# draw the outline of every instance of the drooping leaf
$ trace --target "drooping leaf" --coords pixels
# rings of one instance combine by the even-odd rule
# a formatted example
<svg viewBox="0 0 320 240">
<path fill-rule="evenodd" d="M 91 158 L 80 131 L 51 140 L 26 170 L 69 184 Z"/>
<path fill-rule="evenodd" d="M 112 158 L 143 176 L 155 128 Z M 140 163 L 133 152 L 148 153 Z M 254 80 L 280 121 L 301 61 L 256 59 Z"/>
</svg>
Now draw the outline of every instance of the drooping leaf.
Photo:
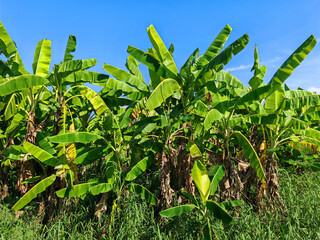
<svg viewBox="0 0 320 240">
<path fill-rule="evenodd" d="M 109 148 L 101 147 L 94 147 L 92 148 L 87 148 L 77 154 L 77 156 L 74 160 L 73 162 L 76 164 L 90 164 L 97 160 L 99 160 L 106 151 Z"/>
<path fill-rule="evenodd" d="M 147 108 L 151 111 L 152 110 L 161 105 L 168 97 L 172 96 L 175 92 L 179 90 L 180 88 L 179 84 L 173 79 L 166 79 L 160 83 L 152 93 L 148 99 L 146 103 Z"/>
<path fill-rule="evenodd" d="M 51 185 L 55 181 L 56 177 L 53 173 L 52 175 L 44 179 L 37 184 L 32 188 L 21 198 L 19 200 L 12 208 L 16 211 L 20 210 L 22 208 L 26 205 L 32 200 L 37 197 L 38 194 L 42 192 Z"/>
<path fill-rule="evenodd" d="M 68 144 L 71 143 L 84 143 L 84 144 L 96 141 L 97 140 L 102 138 L 101 136 L 94 133 L 86 132 L 68 132 L 70 133 L 59 134 L 54 136 L 48 137 L 49 141 L 53 142 L 54 143 Z"/>
<path fill-rule="evenodd" d="M 153 205 L 157 205 L 158 200 L 157 199 L 149 190 L 142 186 L 138 184 L 132 183 L 129 184 L 131 185 L 128 185 L 131 192 L 135 192 L 137 194 L 141 197 L 141 199 L 145 200 L 149 203 Z"/>
<path fill-rule="evenodd" d="M 26 141 L 23 144 L 23 146 L 27 152 L 28 152 L 37 159 L 47 165 L 55 167 L 56 166 L 62 163 L 60 161 L 55 157 L 46 151 L 42 149 L 37 146 L 33 145 L 33 144 Z"/>
<path fill-rule="evenodd" d="M 65 84 L 76 83 L 83 83 L 87 82 L 94 83 L 104 83 L 108 81 L 109 77 L 108 75 L 97 73 L 98 72 L 87 71 L 81 70 L 83 71 L 77 71 L 70 74 L 63 79 L 63 83 Z"/>
<path fill-rule="evenodd" d="M 147 66 L 150 69 L 156 73 L 160 76 L 166 79 L 167 78 L 172 78 L 178 81 L 180 81 L 180 78 L 166 67 L 158 60 L 150 54 L 143 51 L 134 47 L 130 46 L 129 46 L 127 50 L 128 53 L 130 54 L 136 59 Z"/>
<path fill-rule="evenodd" d="M 206 203 L 206 207 L 213 213 L 215 218 L 222 220 L 223 223 L 225 224 L 229 224 L 232 220 L 233 218 L 228 214 L 230 213 L 226 212 L 224 208 L 223 208 L 217 203 L 211 200 L 208 200 Z"/>
<path fill-rule="evenodd" d="M 109 183 L 101 183 L 103 184 L 99 184 L 92 187 L 90 189 L 91 194 L 96 195 L 101 194 L 99 193 L 104 193 L 108 192 L 113 189 L 113 185 Z"/>
<path fill-rule="evenodd" d="M 171 217 L 178 216 L 184 213 L 187 213 L 193 210 L 196 206 L 193 204 L 187 204 L 189 205 L 184 205 L 178 206 L 164 210 L 159 213 L 161 217 Z"/>
<path fill-rule="evenodd" d="M 9 35 L 3 25 L 1 21 L 0 22 L 0 48 L 2 52 L 8 58 L 8 64 L 12 66 L 11 67 L 12 72 L 16 75 L 28 74 L 28 72 L 26 71 L 22 61 L 14 43 L 11 39 Z"/>
<path fill-rule="evenodd" d="M 73 185 L 73 187 L 64 188 L 57 191 L 56 190 L 56 194 L 59 198 L 68 197 L 77 197 L 82 195 L 88 192 L 89 190 L 95 183 L 85 183 L 81 184 Z"/>
<path fill-rule="evenodd" d="M 20 91 L 24 89 L 32 88 L 33 87 L 46 85 L 49 81 L 44 78 L 39 76 L 33 75 L 21 75 L 21 76 L 9 78 L 8 80 L 0 84 L 0 96 L 3 96 L 8 95 L 15 92 Z"/>
<path fill-rule="evenodd" d="M 241 205 L 242 203 L 243 205 L 243 201 L 241 200 L 236 200 L 234 201 L 225 201 L 220 203 L 219 205 L 226 210 L 228 210 L 232 207 L 236 207 Z"/>
<path fill-rule="evenodd" d="M 144 158 L 131 168 L 131 170 L 126 174 L 125 181 L 132 181 L 135 179 L 145 171 L 154 161 L 154 157 L 155 156 L 151 155 Z"/>
<path fill-rule="evenodd" d="M 144 82 L 143 80 L 136 76 L 123 70 L 107 64 L 104 64 L 103 67 L 104 70 L 109 73 L 115 77 L 119 80 L 123 81 L 127 83 L 141 91 L 148 91 L 148 87 L 147 86 Z"/>
<path fill-rule="evenodd" d="M 75 89 L 79 90 L 80 93 L 88 99 L 94 108 L 98 116 L 99 116 L 105 112 L 110 110 L 109 109 L 102 98 L 93 90 L 91 88 L 84 86 L 77 86 L 77 88 Z"/>
<path fill-rule="evenodd" d="M 217 109 L 213 109 L 209 111 L 205 118 L 204 123 L 204 131 L 206 131 L 210 129 L 213 125 L 214 122 L 217 121 L 218 121 L 223 118 L 223 116 Z"/>
<path fill-rule="evenodd" d="M 266 112 L 269 113 L 277 113 L 275 112 L 281 109 L 279 108 L 283 108 L 283 103 L 285 99 L 284 91 L 283 86 L 277 83 L 275 83 L 270 86 L 272 86 L 272 90 L 271 92 L 266 98 L 264 106 Z"/>
<path fill-rule="evenodd" d="M 238 140 L 240 145 L 241 145 L 245 156 L 249 159 L 250 165 L 252 168 L 256 173 L 261 182 L 264 182 L 265 178 L 265 174 L 261 163 L 259 158 L 256 152 L 253 147 L 249 141 L 242 133 L 238 131 L 235 131 L 231 134 L 234 135 Z"/>
<path fill-rule="evenodd" d="M 199 204 L 196 198 L 191 194 L 183 190 L 181 190 L 181 193 L 186 197 L 190 199 L 194 205 L 199 206 Z"/>
</svg>

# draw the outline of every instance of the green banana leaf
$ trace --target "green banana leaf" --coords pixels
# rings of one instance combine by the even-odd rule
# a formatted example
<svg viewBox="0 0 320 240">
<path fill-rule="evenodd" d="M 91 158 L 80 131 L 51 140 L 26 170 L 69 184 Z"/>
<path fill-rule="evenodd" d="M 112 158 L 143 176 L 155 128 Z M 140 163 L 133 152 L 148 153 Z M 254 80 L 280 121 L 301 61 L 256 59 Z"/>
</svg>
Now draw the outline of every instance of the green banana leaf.
<svg viewBox="0 0 320 240">
<path fill-rule="evenodd" d="M 302 109 L 304 107 L 320 106 L 320 95 L 316 94 L 318 95 L 311 95 L 299 96 L 292 98 L 288 99 L 285 99 L 285 109 L 288 110 Z"/>
<path fill-rule="evenodd" d="M 192 141 L 191 140 L 188 144 L 189 149 L 191 157 L 195 158 L 196 157 L 202 157 L 202 154 L 198 146 Z"/>
<path fill-rule="evenodd" d="M 109 109 L 102 98 L 93 90 L 91 88 L 84 86 L 76 86 L 76 89 L 79 90 L 80 93 L 89 100 L 96 112 L 98 116 L 102 115 L 104 112 L 108 112 L 110 111 Z"/>
<path fill-rule="evenodd" d="M 239 108 L 244 107 L 246 107 L 251 104 L 255 102 L 255 101 L 259 101 L 268 96 L 272 88 L 271 85 L 265 85 L 250 91 L 246 94 L 241 97 L 235 104 L 235 106 Z"/>
<path fill-rule="evenodd" d="M 261 163 L 259 158 L 256 152 L 253 147 L 249 141 L 242 133 L 238 131 L 235 131 L 231 134 L 233 135 L 237 138 L 240 145 L 241 145 L 245 156 L 249 159 L 250 165 L 252 168 L 256 173 L 261 182 L 264 182 L 265 178 L 265 174 Z"/>
<path fill-rule="evenodd" d="M 22 197 L 19 200 L 12 208 L 16 211 L 20 210 L 22 208 L 35 198 L 36 198 L 38 194 L 44 191 L 55 181 L 56 177 L 53 173 L 52 175 L 44 179 L 37 184 L 32 188 Z"/>
<path fill-rule="evenodd" d="M 135 192 L 137 194 L 141 197 L 141 199 L 145 200 L 149 203 L 153 205 L 157 205 L 158 201 L 158 200 L 149 190 L 142 186 L 138 184 L 132 183 L 131 182 L 128 186 L 131 192 Z"/>
<path fill-rule="evenodd" d="M 97 140 L 102 138 L 101 136 L 94 133 L 84 132 L 68 132 L 70 133 L 59 134 L 54 136 L 48 137 L 48 140 L 54 143 L 66 144 L 73 143 L 83 143 L 85 144 L 96 141 Z"/>
<path fill-rule="evenodd" d="M 103 184 L 99 184 L 92 187 L 90 189 L 91 194 L 96 195 L 100 194 L 101 193 L 105 193 L 111 191 L 113 189 L 113 185 L 108 183 L 101 183 Z"/>
<path fill-rule="evenodd" d="M 257 46 L 258 45 L 255 45 L 254 58 L 254 64 L 251 70 L 252 71 L 254 71 L 254 76 L 249 80 L 249 84 L 252 88 L 253 90 L 258 88 L 263 82 L 263 79 L 266 73 L 267 69 L 264 65 L 260 66 L 258 53 Z"/>
<path fill-rule="evenodd" d="M 51 61 L 51 41 L 49 40 L 44 39 L 40 41 L 39 41 L 36 48 L 34 56 L 34 61 L 32 65 L 34 74 L 37 75 L 44 77 L 49 73 L 49 69 Z"/>
<path fill-rule="evenodd" d="M 188 75 L 189 77 L 191 74 L 191 69 L 190 69 L 193 64 L 195 63 L 196 59 L 199 54 L 199 48 L 197 48 L 190 56 L 181 68 L 180 71 L 181 76 L 185 79 L 188 79 Z"/>
<path fill-rule="evenodd" d="M 125 180 L 126 181 L 132 181 L 135 179 L 145 171 L 154 161 L 154 157 L 155 156 L 152 155 L 148 156 L 139 161 L 136 165 L 134 165 L 126 175 Z"/>
<path fill-rule="evenodd" d="M 282 85 L 276 83 L 270 86 L 272 86 L 272 92 L 266 97 L 265 101 L 264 108 L 266 112 L 271 114 L 277 112 L 284 107 L 283 103 L 285 99 L 284 89 L 283 89 Z"/>
<path fill-rule="evenodd" d="M 301 63 L 311 51 L 313 49 L 317 42 L 316 38 L 312 35 L 301 45 L 300 45 L 298 49 L 294 51 L 294 52 L 282 65 L 277 71 L 272 78 L 269 83 L 270 84 L 275 83 L 275 82 L 282 85 L 287 78 L 291 75 L 295 68 L 299 66 Z"/>
<path fill-rule="evenodd" d="M 23 144 L 23 146 L 27 152 L 28 152 L 40 161 L 46 164 L 54 167 L 61 164 L 61 161 L 59 161 L 52 155 L 46 151 L 26 141 Z"/>
<path fill-rule="evenodd" d="M 72 35 L 69 35 L 69 36 L 66 48 L 63 62 L 65 62 L 73 59 L 74 55 L 71 54 L 71 52 L 75 52 L 76 48 L 76 37 Z"/>
<path fill-rule="evenodd" d="M 77 154 L 76 158 L 74 159 L 73 163 L 78 164 L 90 164 L 97 160 L 99 160 L 106 152 L 108 148 L 109 150 L 109 146 L 107 147 L 98 147 L 86 148 L 82 151 L 78 153 Z"/>
<path fill-rule="evenodd" d="M 0 96 L 3 96 L 11 94 L 15 92 L 34 87 L 38 86 L 42 86 L 48 84 L 48 80 L 40 76 L 32 75 L 27 74 L 29 75 L 23 75 L 16 77 L 9 78 L 8 80 L 0 84 Z"/>
<path fill-rule="evenodd" d="M 234 201 L 226 201 L 222 202 L 219 204 L 223 209 L 228 210 L 232 207 L 236 207 L 241 205 L 244 202 L 241 200 L 236 200 Z"/>
<path fill-rule="evenodd" d="M 228 38 L 229 37 L 232 30 L 232 28 L 228 25 L 226 25 L 215 39 L 211 44 L 204 54 L 199 60 L 197 63 L 197 68 L 200 69 L 207 64 L 219 54 L 222 49 Z"/>
<path fill-rule="evenodd" d="M 191 194 L 183 190 L 179 191 L 186 197 L 190 199 L 194 205 L 198 206 L 199 208 L 199 204 L 196 198 Z"/>
<path fill-rule="evenodd" d="M 229 224 L 233 219 L 229 214 L 230 213 L 226 212 L 224 208 L 223 208 L 217 203 L 211 200 L 209 200 L 206 202 L 206 206 L 214 215 L 214 217 L 220 220 L 225 224 Z"/>
<path fill-rule="evenodd" d="M 83 71 L 77 71 L 70 74 L 63 79 L 63 84 L 69 85 L 71 83 L 83 83 L 87 82 L 94 83 L 104 83 L 108 81 L 109 77 L 108 75 L 97 73 L 98 72 L 87 71 L 81 70 Z"/>
<path fill-rule="evenodd" d="M 130 55 L 127 59 L 126 66 L 127 68 L 130 72 L 132 74 L 139 78 L 140 80 L 144 82 L 144 79 L 142 74 L 138 66 L 139 64 L 135 59 L 134 57 Z"/>
<path fill-rule="evenodd" d="M 187 213 L 193 210 L 196 206 L 193 204 L 187 204 L 189 205 L 184 205 L 178 206 L 164 210 L 159 213 L 161 217 L 173 217 L 178 216 L 184 213 Z"/>
<path fill-rule="evenodd" d="M 218 121 L 223 118 L 223 115 L 216 109 L 211 109 L 207 114 L 204 121 L 204 131 L 207 131 L 214 125 L 212 124 L 216 121 Z"/>
<path fill-rule="evenodd" d="M 210 192 L 210 187 L 211 183 L 209 178 L 207 172 L 206 168 L 200 161 L 196 160 L 193 167 L 191 174 L 192 177 L 195 184 L 197 188 L 200 193 L 203 202 L 205 205 L 205 203 L 208 199 Z"/>
<path fill-rule="evenodd" d="M 206 65 L 198 76 L 197 78 L 199 78 L 205 73 L 212 69 L 217 72 L 218 71 L 222 70 L 225 64 L 226 65 L 232 58 L 232 56 L 237 55 L 240 51 L 244 49 L 249 42 L 249 35 L 245 34 L 230 45 L 217 56 Z"/>
<path fill-rule="evenodd" d="M 80 60 L 82 59 L 76 60 L 70 60 L 63 62 L 59 64 L 58 73 L 64 77 L 73 72 L 87 69 L 96 65 L 97 63 L 96 59 L 94 58 L 90 58 L 92 59 L 88 59 Z"/>
<path fill-rule="evenodd" d="M 171 96 L 177 91 L 180 89 L 178 82 L 173 79 L 169 79 L 166 79 L 160 83 L 152 93 L 146 102 L 146 105 L 148 109 L 150 111 L 161 105 L 167 98 Z"/>
<path fill-rule="evenodd" d="M 148 91 L 148 88 L 144 81 L 142 80 L 138 77 L 121 69 L 115 67 L 107 64 L 104 64 L 103 67 L 104 70 L 112 75 L 119 80 L 125 82 L 141 91 Z"/>
<path fill-rule="evenodd" d="M 217 189 L 219 182 L 222 180 L 225 173 L 225 169 L 224 169 L 223 165 L 219 164 L 216 164 L 214 168 L 210 174 L 209 173 L 209 178 L 211 182 L 210 187 L 210 195 L 214 195 Z"/>
<path fill-rule="evenodd" d="M 95 183 L 82 183 L 84 184 L 80 184 L 74 185 L 71 187 L 61 189 L 57 191 L 56 190 L 56 194 L 59 198 L 70 197 L 78 197 L 82 195 L 87 193 L 89 190 Z"/>
<path fill-rule="evenodd" d="M 5 78 L 8 78 L 14 76 L 14 74 L 6 63 L 0 60 L 0 84 L 2 83 L 1 80 Z"/>
<path fill-rule="evenodd" d="M 11 67 L 12 72 L 16 75 L 28 74 L 28 72 L 26 71 L 22 61 L 14 43 L 11 39 L 9 35 L 3 25 L 1 21 L 0 22 L 0 48 L 3 54 L 8 58 L 8 62 L 10 66 L 12 63 L 12 69 Z"/>
<path fill-rule="evenodd" d="M 153 71 L 158 75 L 166 79 L 167 78 L 172 78 L 178 81 L 180 81 L 180 78 L 166 67 L 158 60 L 150 54 L 143 51 L 134 47 L 130 46 L 129 46 L 127 50 L 127 52 L 133 56 L 136 59 L 147 66 L 149 69 Z"/>
<path fill-rule="evenodd" d="M 147 29 L 148 35 L 150 40 L 158 55 L 160 59 L 162 64 L 173 73 L 177 75 L 178 74 L 178 70 L 172 57 L 172 56 L 168 50 L 160 37 L 152 24 Z"/>
</svg>

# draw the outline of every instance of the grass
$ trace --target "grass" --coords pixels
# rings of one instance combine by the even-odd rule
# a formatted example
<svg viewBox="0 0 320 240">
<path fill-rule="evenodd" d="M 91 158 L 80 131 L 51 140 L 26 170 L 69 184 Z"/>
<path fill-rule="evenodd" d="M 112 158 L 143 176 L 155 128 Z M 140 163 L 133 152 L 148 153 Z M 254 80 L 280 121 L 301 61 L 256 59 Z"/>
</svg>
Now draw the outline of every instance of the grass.
<svg viewBox="0 0 320 240">
<path fill-rule="evenodd" d="M 154 208 L 148 205 L 137 197 L 131 194 L 128 198 L 124 197 L 116 212 L 114 222 L 110 224 L 109 217 L 110 209 L 103 213 L 100 220 L 93 216 L 94 209 L 85 206 L 95 206 L 92 202 L 97 199 L 85 199 L 75 207 L 74 200 L 70 200 L 70 207 L 63 210 L 48 226 L 42 226 L 38 221 L 37 217 L 31 215 L 30 210 L 25 212 L 23 216 L 18 219 L 14 217 L 14 212 L 5 207 L 0 205 L 0 239 L 73 239 L 189 239 L 197 239 L 199 224 L 196 214 L 190 213 L 168 220 L 162 225 L 156 221 Z M 230 225 L 224 226 L 220 221 L 213 224 L 217 236 L 221 239 L 320 239 L 320 178 L 318 173 L 306 172 L 302 175 L 290 174 L 283 168 L 280 172 L 280 182 L 281 200 L 286 208 L 281 214 L 277 210 L 273 213 L 265 212 L 258 214 L 253 211 L 251 206 L 246 204 L 239 208 L 239 214 Z"/>
</svg>

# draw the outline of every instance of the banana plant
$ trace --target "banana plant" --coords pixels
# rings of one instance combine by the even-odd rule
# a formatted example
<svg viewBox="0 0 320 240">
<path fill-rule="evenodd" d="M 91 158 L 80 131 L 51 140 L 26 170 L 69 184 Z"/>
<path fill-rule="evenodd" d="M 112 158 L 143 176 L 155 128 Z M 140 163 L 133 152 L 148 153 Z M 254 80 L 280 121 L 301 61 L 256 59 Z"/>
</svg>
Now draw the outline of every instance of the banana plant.
<svg viewBox="0 0 320 240">
<path fill-rule="evenodd" d="M 12 208 L 16 211 L 22 208 L 31 201 L 39 194 L 44 191 L 50 186 L 54 183 L 57 177 L 62 178 L 63 175 L 67 175 L 71 185 L 73 184 L 73 178 L 76 174 L 73 167 L 75 163 L 73 163 L 76 156 L 69 152 L 67 156 L 61 151 L 59 145 L 54 149 L 52 143 L 65 144 L 75 144 L 73 143 L 86 144 L 101 139 L 101 136 L 93 133 L 81 132 L 73 132 L 75 131 L 64 134 L 61 134 L 47 138 L 39 139 L 39 147 L 29 142 L 25 141 L 23 144 L 25 151 L 38 161 L 42 168 L 42 173 L 38 172 L 39 175 L 35 177 L 23 182 L 26 183 L 31 183 L 35 182 L 40 179 L 43 179 L 34 186 L 26 193 L 19 200 Z M 55 169 L 55 173 L 49 174 L 49 167 L 53 167 Z"/>
<path fill-rule="evenodd" d="M 251 92 L 256 91 L 259 89 L 270 87 L 267 95 L 255 102 L 249 110 L 250 114 L 238 117 L 241 123 L 243 119 L 245 124 L 252 124 L 251 138 L 255 140 L 256 150 L 261 152 L 260 160 L 266 175 L 266 179 L 265 183 L 260 184 L 260 189 L 258 195 L 262 193 L 267 193 L 268 198 L 274 201 L 279 201 L 279 193 L 276 155 L 273 150 L 283 145 L 293 141 L 299 141 L 307 137 L 302 134 L 301 130 L 310 128 L 308 122 L 304 121 L 304 111 L 310 108 L 317 106 L 319 101 L 319 96 L 303 90 L 290 90 L 285 84 L 285 90 L 283 86 L 286 79 L 291 75 L 295 68 L 299 65 L 315 46 L 316 40 L 312 34 L 283 64 L 277 71 L 267 85 L 263 84 L 263 80 L 266 70 L 265 66 L 260 66 L 257 48 L 255 48 L 255 59 L 253 68 L 254 74 L 249 83 L 252 88 Z M 246 184 L 252 184 L 248 180 Z M 260 195 L 257 199 L 261 199 Z M 259 131 L 260 137 L 258 135 Z"/>
<path fill-rule="evenodd" d="M 176 181 L 182 183 L 179 187 L 187 187 L 191 177 L 187 169 L 191 169 L 191 158 L 187 158 L 187 139 L 191 136 L 186 136 L 183 129 L 192 129 L 192 124 L 190 120 L 191 111 L 195 103 L 206 95 L 207 91 L 207 80 L 218 72 L 231 60 L 232 56 L 238 54 L 247 44 L 249 40 L 247 33 L 223 50 L 222 50 L 230 34 L 232 29 L 229 25 L 225 26 L 204 54 L 203 56 L 198 57 L 199 53 L 199 48 L 194 51 L 179 71 L 173 59 L 173 44 L 168 50 L 152 24 L 147 30 L 149 38 L 153 47 L 146 52 L 129 45 L 127 52 L 131 55 L 138 61 L 147 66 L 149 70 L 150 80 L 149 90 L 152 92 L 146 101 L 145 106 L 148 111 L 154 111 L 163 116 L 165 123 L 162 140 L 163 148 L 160 154 L 162 159 L 160 168 L 161 194 L 160 202 L 163 206 L 165 202 L 172 203 L 174 191 L 170 183 L 170 178 L 173 176 Z M 182 168 L 187 174 L 178 174 Z M 176 164 L 174 158 L 179 159 L 180 163 Z M 173 148 L 179 149 L 176 152 L 172 151 Z M 187 163 L 182 167 L 182 162 Z M 173 175 L 171 172 L 177 172 Z M 174 148 L 175 143 L 177 144 Z"/>
<path fill-rule="evenodd" d="M 200 161 L 196 160 L 193 167 L 191 175 L 201 197 L 201 201 L 199 201 L 191 194 L 187 192 L 182 190 L 181 193 L 191 200 L 193 204 L 182 205 L 167 209 L 160 212 L 160 216 L 165 217 L 173 217 L 181 215 L 181 214 L 190 212 L 195 209 L 198 213 L 201 224 L 199 235 L 205 239 L 213 239 L 213 237 L 218 238 L 215 234 L 213 229 L 212 224 L 215 219 L 222 220 L 223 224 L 228 224 L 233 220 L 232 216 L 226 211 L 229 209 L 240 205 L 243 201 L 227 201 L 219 203 L 209 198 L 211 196 L 215 196 L 219 183 L 222 179 L 225 173 L 224 167 L 222 165 L 218 164 L 214 167 L 210 174 L 207 173 L 207 169 Z"/>
<path fill-rule="evenodd" d="M 74 164 L 90 164 L 102 157 L 105 156 L 102 165 L 102 176 L 96 181 L 92 181 L 80 184 L 70 185 L 56 192 L 57 196 L 61 198 L 68 197 L 78 197 L 87 194 L 98 195 L 102 194 L 100 202 L 100 208 L 96 209 L 96 215 L 99 217 L 107 199 L 107 193 L 111 191 L 115 193 L 116 197 L 113 201 L 112 210 L 110 218 L 111 228 L 113 225 L 116 211 L 117 211 L 119 203 L 126 192 L 130 191 L 135 193 L 152 205 L 156 205 L 158 201 L 156 197 L 147 189 L 143 186 L 134 182 L 135 179 L 144 172 L 145 172 L 148 167 L 154 163 L 154 154 L 151 152 L 145 157 L 134 164 L 131 164 L 133 158 L 128 153 L 130 142 L 128 140 L 128 135 L 124 134 L 120 126 L 122 126 L 123 122 L 128 122 L 128 120 L 123 120 L 130 117 L 127 114 L 121 115 L 118 120 L 118 116 L 110 112 L 104 115 L 101 120 L 101 124 L 103 128 L 101 139 L 105 143 L 101 146 L 101 142 L 96 142 L 96 146 L 84 149 L 73 161 Z M 96 157 L 98 153 L 101 157 Z M 119 120 L 122 124 L 119 124 Z"/>
</svg>

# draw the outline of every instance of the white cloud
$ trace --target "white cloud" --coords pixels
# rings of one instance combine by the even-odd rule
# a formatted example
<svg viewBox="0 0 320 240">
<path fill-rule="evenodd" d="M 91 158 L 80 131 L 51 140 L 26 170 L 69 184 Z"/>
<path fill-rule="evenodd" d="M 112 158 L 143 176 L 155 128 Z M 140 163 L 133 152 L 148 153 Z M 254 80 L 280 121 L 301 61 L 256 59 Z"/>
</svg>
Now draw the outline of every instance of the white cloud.
<svg viewBox="0 0 320 240">
<path fill-rule="evenodd" d="M 278 62 L 283 59 L 281 58 L 283 57 L 275 57 L 268 60 L 264 61 L 263 61 L 260 63 L 266 65 L 272 63 Z M 266 67 L 268 67 L 267 65 Z"/>
<path fill-rule="evenodd" d="M 320 88 L 314 87 L 309 87 L 307 90 L 311 92 L 315 92 L 319 94 L 320 94 Z"/>
<path fill-rule="evenodd" d="M 248 69 L 252 67 L 252 64 L 249 65 L 249 64 L 245 65 L 242 65 L 230 68 L 227 68 L 223 71 L 227 71 L 228 73 L 228 71 L 233 72 L 231 71 L 236 71 Z"/>
<path fill-rule="evenodd" d="M 242 70 L 251 69 L 253 65 L 253 63 L 251 64 L 241 65 L 229 68 L 227 68 L 223 71 L 230 71 L 230 72 L 234 71 L 238 71 Z M 261 61 L 260 65 L 261 64 L 262 66 L 262 64 L 266 65 L 267 68 L 269 63 L 270 64 L 278 62 L 283 59 L 280 57 L 276 57 L 265 61 Z"/>
</svg>

